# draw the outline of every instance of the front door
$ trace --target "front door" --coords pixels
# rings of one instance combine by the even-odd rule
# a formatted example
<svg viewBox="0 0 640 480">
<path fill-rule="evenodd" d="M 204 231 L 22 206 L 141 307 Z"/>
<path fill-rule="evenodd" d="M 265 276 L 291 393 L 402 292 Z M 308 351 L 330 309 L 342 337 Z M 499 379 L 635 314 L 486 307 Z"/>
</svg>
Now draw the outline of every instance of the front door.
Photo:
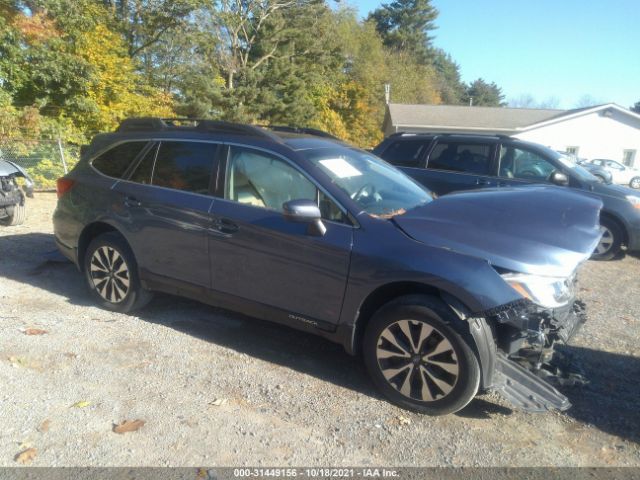
<svg viewBox="0 0 640 480">
<path fill-rule="evenodd" d="M 317 188 L 312 181 L 292 164 L 276 155 L 244 147 L 230 147 L 225 168 L 223 197 L 214 202 L 212 213 L 214 227 L 209 235 L 211 272 L 213 290 L 280 310 L 285 321 L 304 322 L 331 328 L 338 322 L 347 279 L 352 241 L 352 227 L 341 210 Z M 322 210 L 326 233 L 322 236 L 309 235 L 306 224 L 289 222 L 283 218 L 282 204 L 293 199 L 310 199 L 317 201 Z"/>
<path fill-rule="evenodd" d="M 499 186 L 515 186 L 534 183 L 550 183 L 550 178 L 552 173 L 562 169 L 548 159 L 533 151 L 508 144 L 503 144 L 500 150 L 499 159 Z"/>
<path fill-rule="evenodd" d="M 210 286 L 207 234 L 210 223 L 209 213 L 213 200 L 210 189 L 216 156 L 217 145 L 212 143 L 179 141 L 164 141 L 149 150 L 136 167 L 128 179 L 117 183 L 113 190 L 119 194 L 121 203 L 120 210 L 121 220 L 126 229 L 140 268 L 143 273 L 159 276 L 158 280 L 175 280 L 206 288 Z"/>
</svg>

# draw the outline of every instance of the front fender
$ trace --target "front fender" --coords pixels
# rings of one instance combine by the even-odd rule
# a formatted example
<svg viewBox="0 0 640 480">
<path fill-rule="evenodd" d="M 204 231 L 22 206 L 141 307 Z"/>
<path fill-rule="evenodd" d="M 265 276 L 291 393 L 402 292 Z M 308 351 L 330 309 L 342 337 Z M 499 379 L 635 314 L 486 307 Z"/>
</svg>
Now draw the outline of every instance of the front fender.
<svg viewBox="0 0 640 480">
<path fill-rule="evenodd" d="M 355 230 L 351 264 L 340 321 L 340 328 L 353 333 L 363 306 L 367 300 L 384 286 L 395 284 L 408 284 L 422 286 L 444 292 L 462 304 L 470 317 L 481 317 L 485 311 L 494 309 L 506 304 L 521 300 L 521 296 L 506 283 L 488 261 L 442 248 L 429 246 L 412 239 L 388 222 L 387 227 L 374 225 L 374 231 L 369 227 L 367 232 Z"/>
</svg>

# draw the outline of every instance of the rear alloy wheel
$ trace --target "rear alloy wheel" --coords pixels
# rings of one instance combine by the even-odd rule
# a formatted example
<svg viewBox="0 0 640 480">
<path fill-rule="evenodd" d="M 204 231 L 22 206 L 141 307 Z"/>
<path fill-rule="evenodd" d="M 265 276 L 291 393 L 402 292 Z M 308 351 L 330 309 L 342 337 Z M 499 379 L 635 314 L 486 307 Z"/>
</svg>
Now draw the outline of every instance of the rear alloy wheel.
<svg viewBox="0 0 640 480">
<path fill-rule="evenodd" d="M 129 247 L 122 237 L 113 233 L 109 233 L 98 236 L 91 242 L 85 254 L 84 264 L 85 276 L 90 290 L 100 305 L 110 310 L 121 312 L 127 312 L 144 306 L 151 299 L 151 293 L 143 289 L 140 284 L 137 273 L 137 265 Z"/>
<path fill-rule="evenodd" d="M 601 219 L 600 231 L 602 235 L 600 242 L 597 246 L 592 256 L 592 259 L 605 261 L 606 260 L 611 260 L 620 252 L 622 243 L 622 233 L 619 226 L 615 223 L 608 219 Z"/>
<path fill-rule="evenodd" d="M 382 309 L 372 319 L 365 334 L 363 350 L 366 365 L 375 384 L 387 398 L 398 406 L 429 415 L 441 415 L 454 412 L 468 404 L 477 392 L 480 375 L 478 362 L 468 343 L 468 336 L 452 328 L 451 322 L 461 322 L 441 301 L 430 297 L 404 297 L 418 299 L 420 303 L 409 304 L 395 301 Z"/>
<path fill-rule="evenodd" d="M 126 262 L 120 253 L 110 246 L 103 246 L 94 251 L 89 265 L 90 273 L 94 288 L 103 300 L 116 304 L 122 302 L 128 294 L 131 286 L 130 270 Z"/>
<path fill-rule="evenodd" d="M 635 177 L 631 179 L 630 184 L 629 184 L 631 188 L 638 189 L 640 189 L 640 177 Z"/>
</svg>

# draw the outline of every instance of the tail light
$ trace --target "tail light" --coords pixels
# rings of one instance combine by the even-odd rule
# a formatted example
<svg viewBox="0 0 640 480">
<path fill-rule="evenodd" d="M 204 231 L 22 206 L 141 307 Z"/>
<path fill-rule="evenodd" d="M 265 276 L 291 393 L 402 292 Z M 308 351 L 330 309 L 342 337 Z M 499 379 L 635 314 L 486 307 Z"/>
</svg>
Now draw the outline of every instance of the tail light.
<svg viewBox="0 0 640 480">
<path fill-rule="evenodd" d="M 75 182 L 74 180 L 64 177 L 60 177 L 62 178 L 57 179 L 56 184 L 57 197 L 60 198 L 68 192 L 74 186 Z"/>
</svg>

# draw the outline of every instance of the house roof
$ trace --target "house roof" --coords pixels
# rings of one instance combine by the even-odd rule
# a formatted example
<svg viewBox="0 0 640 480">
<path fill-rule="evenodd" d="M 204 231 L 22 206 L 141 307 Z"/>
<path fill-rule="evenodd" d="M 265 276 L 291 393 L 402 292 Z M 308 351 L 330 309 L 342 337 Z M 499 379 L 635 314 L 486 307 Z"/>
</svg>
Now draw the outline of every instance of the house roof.
<svg viewBox="0 0 640 480">
<path fill-rule="evenodd" d="M 637 114 L 615 104 L 607 104 L 584 108 L 570 110 L 518 108 L 469 106 L 432 105 L 389 104 L 385 123 L 389 122 L 391 127 L 397 131 L 410 128 L 492 131 L 512 132 L 526 130 L 577 116 L 610 108 L 620 111 L 640 119 Z"/>
</svg>

